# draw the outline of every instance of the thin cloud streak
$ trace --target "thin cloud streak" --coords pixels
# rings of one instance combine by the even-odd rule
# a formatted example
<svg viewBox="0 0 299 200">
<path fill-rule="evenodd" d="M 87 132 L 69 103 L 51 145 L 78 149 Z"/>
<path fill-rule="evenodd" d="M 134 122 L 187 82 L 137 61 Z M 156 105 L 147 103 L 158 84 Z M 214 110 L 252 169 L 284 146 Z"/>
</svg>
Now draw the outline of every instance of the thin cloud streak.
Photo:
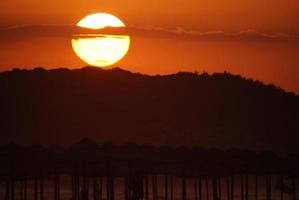
<svg viewBox="0 0 299 200">
<path fill-rule="evenodd" d="M 167 29 L 159 27 L 150 26 L 140 27 L 110 27 L 98 30 L 88 29 L 79 27 L 75 25 L 32 25 L 28 26 L 15 26 L 0 28 L 0 43 L 7 43 L 14 42 L 42 37 L 65 37 L 70 38 L 74 35 L 79 34 L 99 34 L 122 35 L 129 35 L 133 37 L 135 36 L 165 38 L 174 39 L 197 40 L 207 40 L 230 41 L 238 41 L 265 42 L 299 42 L 299 36 L 282 33 L 274 34 L 268 34 L 259 32 L 255 30 L 246 30 L 234 33 L 226 33 L 222 31 L 201 32 L 194 30 L 186 30 L 180 27 L 173 29 Z"/>
</svg>

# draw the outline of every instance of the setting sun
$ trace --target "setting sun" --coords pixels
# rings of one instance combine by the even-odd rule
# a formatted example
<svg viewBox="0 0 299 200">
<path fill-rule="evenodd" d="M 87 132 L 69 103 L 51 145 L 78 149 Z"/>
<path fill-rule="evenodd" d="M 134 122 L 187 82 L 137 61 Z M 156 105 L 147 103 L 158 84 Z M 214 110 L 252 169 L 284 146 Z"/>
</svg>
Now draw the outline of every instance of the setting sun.
<svg viewBox="0 0 299 200">
<path fill-rule="evenodd" d="M 73 49 L 78 57 L 88 64 L 94 66 L 103 67 L 108 66 L 114 64 L 124 57 L 129 49 L 130 43 L 130 37 L 121 35 L 110 35 L 98 34 L 88 35 L 80 34 L 78 35 L 74 35 L 72 41 L 72 45 Z M 95 13 L 97 14 L 92 14 L 84 18 L 77 23 L 77 26 L 84 28 L 95 29 L 101 29 L 107 27 L 123 27 L 126 25 L 120 20 L 115 16 L 105 13 Z"/>
<path fill-rule="evenodd" d="M 95 29 L 99 29 L 107 27 L 124 27 L 125 25 L 123 22 L 116 17 L 110 14 L 104 13 L 97 13 L 89 15 L 81 20 L 77 23 L 77 26 L 85 28 Z"/>
</svg>

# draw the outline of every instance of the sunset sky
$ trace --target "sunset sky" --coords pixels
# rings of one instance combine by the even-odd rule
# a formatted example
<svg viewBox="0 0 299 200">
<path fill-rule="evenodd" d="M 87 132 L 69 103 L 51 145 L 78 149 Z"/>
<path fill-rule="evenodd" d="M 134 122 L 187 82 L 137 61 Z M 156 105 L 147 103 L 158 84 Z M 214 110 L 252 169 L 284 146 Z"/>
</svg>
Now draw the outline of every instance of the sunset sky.
<svg viewBox="0 0 299 200">
<path fill-rule="evenodd" d="M 131 44 L 128 54 L 119 62 L 114 65 L 135 72 L 150 74 L 163 74 L 174 73 L 178 71 L 205 71 L 210 73 L 227 71 L 247 77 L 260 80 L 266 83 L 273 83 L 288 91 L 299 93 L 299 5 L 298 0 L 204 0 L 154 0 L 150 1 L 130 0 L 51 0 L 45 1 L 27 0 L 0 1 L 1 12 L 0 17 L 0 71 L 16 68 L 33 68 L 39 66 L 47 68 L 55 68 L 60 67 L 77 68 L 87 65 L 74 54 L 71 44 L 71 34 L 75 24 L 81 19 L 87 15 L 98 12 L 110 13 L 120 18 L 127 26 L 127 30 L 131 38 Z"/>
</svg>

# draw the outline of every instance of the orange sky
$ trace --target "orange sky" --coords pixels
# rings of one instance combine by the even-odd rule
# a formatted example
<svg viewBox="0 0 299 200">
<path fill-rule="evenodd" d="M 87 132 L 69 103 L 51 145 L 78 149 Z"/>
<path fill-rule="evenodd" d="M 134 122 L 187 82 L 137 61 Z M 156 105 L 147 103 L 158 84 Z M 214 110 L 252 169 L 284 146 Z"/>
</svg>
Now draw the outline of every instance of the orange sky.
<svg viewBox="0 0 299 200">
<path fill-rule="evenodd" d="M 0 2 L 1 11 L 0 16 L 0 24 L 4 25 L 11 24 L 66 24 L 73 23 L 90 13 L 97 12 L 108 12 L 117 15 L 129 25 L 152 25 L 166 27 L 172 27 L 181 26 L 190 29 L 197 29 L 205 31 L 215 30 L 232 31 L 255 29 L 265 32 L 284 32 L 299 33 L 299 4 L 297 0 L 276 0 L 272 1 L 266 0 L 186 0 L 153 0 L 149 1 L 135 0 L 53 0 L 42 1 L 31 0 L 11 0 Z"/>
<path fill-rule="evenodd" d="M 15 67 L 25 67 L 32 68 L 36 66 L 43 66 L 50 68 L 64 66 L 73 68 L 85 65 L 72 51 L 69 37 L 62 33 L 70 25 L 74 24 L 86 15 L 96 12 L 106 12 L 114 14 L 123 20 L 129 27 L 133 27 L 131 47 L 127 56 L 116 65 L 123 68 L 137 72 L 154 74 L 163 73 L 170 73 L 178 71 L 227 71 L 260 80 L 268 83 L 272 82 L 289 91 L 299 92 L 299 4 L 297 0 L 277 0 L 273 1 L 263 0 L 184 0 L 154 0 L 150 1 L 130 0 L 108 0 L 104 1 L 96 0 L 55 0 L 47 1 L 25 0 L 12 0 L 8 1 L 0 1 L 1 12 L 0 21 L 0 72 Z M 22 25 L 26 27 L 37 24 L 37 28 L 28 27 L 26 34 L 22 28 L 11 29 L 6 26 Z M 46 27 L 54 25 L 55 32 L 48 30 L 41 36 L 40 24 Z M 187 32 L 184 37 L 176 33 L 183 30 Z M 223 31 L 220 33 L 215 34 L 215 31 Z"/>
</svg>

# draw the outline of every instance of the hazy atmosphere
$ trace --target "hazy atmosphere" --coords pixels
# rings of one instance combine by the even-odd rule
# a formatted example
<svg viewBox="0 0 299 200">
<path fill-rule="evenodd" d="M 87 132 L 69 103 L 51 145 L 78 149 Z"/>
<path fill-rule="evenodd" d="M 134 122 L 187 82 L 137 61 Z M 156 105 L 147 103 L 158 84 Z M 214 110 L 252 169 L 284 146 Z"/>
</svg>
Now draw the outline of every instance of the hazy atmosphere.
<svg viewBox="0 0 299 200">
<path fill-rule="evenodd" d="M 13 0 L 1 2 L 0 24 L 1 28 L 0 33 L 1 40 L 0 70 L 7 70 L 15 67 L 30 68 L 41 66 L 48 68 L 66 67 L 77 68 L 87 65 L 72 52 L 71 44 L 72 28 L 78 21 L 89 13 L 100 12 L 106 12 L 117 15 L 126 25 L 131 37 L 131 46 L 127 55 L 119 62 L 114 65 L 136 72 L 151 74 L 167 74 L 179 71 L 220 72 L 226 71 L 263 81 L 267 83 L 273 83 L 289 91 L 299 93 L 299 71 L 298 66 L 299 54 L 299 4 L 294 0 L 277 0 L 270 3 L 266 0 L 258 1 L 247 0 L 242 2 L 234 0 L 200 1 L 188 0 L 183 3 L 179 1 L 153 1 L 147 2 L 131 0 L 127 1 L 87 1 L 80 0 L 75 2 L 67 0 L 39 2 L 32 0 Z"/>
<path fill-rule="evenodd" d="M 299 5 L 298 0 L 154 0 L 148 1 L 132 0 L 0 0 L 0 200 L 298 200 L 299 190 Z"/>
</svg>

